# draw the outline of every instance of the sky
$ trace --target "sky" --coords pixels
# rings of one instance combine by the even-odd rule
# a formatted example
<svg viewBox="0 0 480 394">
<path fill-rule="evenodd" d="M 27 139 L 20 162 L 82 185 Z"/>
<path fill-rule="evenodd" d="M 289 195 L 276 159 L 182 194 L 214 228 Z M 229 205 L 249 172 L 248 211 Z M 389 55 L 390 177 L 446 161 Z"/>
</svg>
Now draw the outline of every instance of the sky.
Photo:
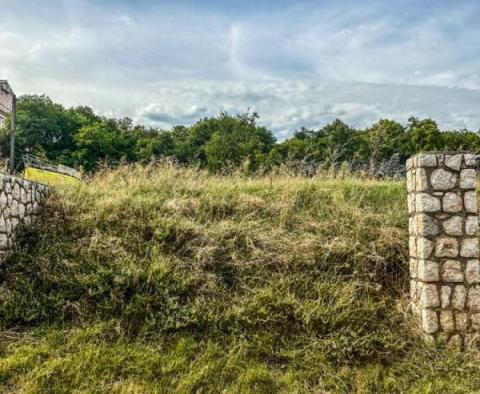
<svg viewBox="0 0 480 394">
<path fill-rule="evenodd" d="M 318 128 L 337 118 L 361 129 L 381 118 L 391 118 L 405 124 L 410 116 L 435 118 L 442 129 L 480 128 L 480 1 L 412 0 L 367 1 L 251 0 L 131 0 L 0 0 L 0 79 L 7 79 L 17 94 L 45 94 L 66 106 L 89 105 L 102 115 L 132 118 L 136 123 L 164 128 L 179 124 L 192 124 L 201 117 L 217 115 L 221 110 L 234 114 L 250 110 L 260 113 L 260 123 L 272 129 L 280 141 L 301 127 Z"/>
</svg>

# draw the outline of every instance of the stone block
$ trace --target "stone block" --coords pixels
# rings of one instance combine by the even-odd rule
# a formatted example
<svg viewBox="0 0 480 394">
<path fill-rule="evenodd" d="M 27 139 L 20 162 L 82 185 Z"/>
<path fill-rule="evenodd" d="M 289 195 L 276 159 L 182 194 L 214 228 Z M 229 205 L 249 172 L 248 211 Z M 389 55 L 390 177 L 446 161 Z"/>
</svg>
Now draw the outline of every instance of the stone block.
<svg viewBox="0 0 480 394">
<path fill-rule="evenodd" d="M 428 284 L 424 284 L 421 295 L 420 296 L 420 302 L 423 308 L 435 308 L 440 306 L 440 302 L 439 295 L 438 293 L 436 284 L 432 284 L 426 283 Z"/>
<path fill-rule="evenodd" d="M 476 330 L 480 330 L 480 313 L 474 313 L 470 315 L 470 317 L 472 329 Z"/>
<path fill-rule="evenodd" d="M 480 283 L 480 261 L 477 259 L 471 259 L 473 260 L 468 260 L 466 266 L 466 270 L 465 277 L 466 275 L 466 280 L 467 284 Z"/>
<path fill-rule="evenodd" d="M 424 283 L 420 281 L 416 281 L 416 294 L 418 298 L 419 299 L 422 293 L 424 285 Z"/>
<path fill-rule="evenodd" d="M 408 211 L 410 214 L 414 213 L 416 208 L 415 207 L 415 194 L 411 193 L 410 192 L 407 196 L 407 201 Z"/>
<path fill-rule="evenodd" d="M 12 195 L 14 200 L 20 201 L 20 188 L 19 184 L 15 182 L 14 187 L 13 185 Z"/>
<path fill-rule="evenodd" d="M 421 259 L 427 259 L 431 256 L 433 249 L 433 242 L 428 239 L 424 237 L 417 237 L 416 242 L 416 256 Z"/>
<path fill-rule="evenodd" d="M 430 178 L 430 182 L 434 190 L 447 190 L 451 189 L 456 186 L 457 181 L 458 177 L 455 173 L 439 168 L 441 169 L 436 169 L 432 171 Z"/>
<path fill-rule="evenodd" d="M 467 292 L 465 286 L 461 285 L 455 285 L 453 289 L 451 301 L 451 307 L 454 309 L 460 310 L 464 310 L 465 307 L 466 297 Z"/>
<path fill-rule="evenodd" d="M 471 189 L 475 188 L 476 180 L 476 170 L 474 169 L 463 169 L 460 174 L 460 188 L 465 189 Z"/>
<path fill-rule="evenodd" d="M 428 179 L 426 171 L 424 168 L 420 168 L 416 170 L 415 179 L 415 190 L 418 192 L 424 191 L 428 190 L 429 186 L 428 183 Z"/>
<path fill-rule="evenodd" d="M 414 280 L 410 280 L 410 297 L 412 302 L 416 302 L 417 301 L 416 288 L 416 281 Z"/>
<path fill-rule="evenodd" d="M 442 309 L 448 308 L 450 305 L 450 299 L 451 293 L 452 291 L 450 286 L 441 286 L 441 305 Z"/>
<path fill-rule="evenodd" d="M 415 196 L 415 202 L 414 210 L 421 212 L 438 212 L 441 208 L 439 199 L 426 193 L 417 193 Z"/>
<path fill-rule="evenodd" d="M 27 202 L 27 196 L 25 190 L 22 188 L 20 191 L 20 201 L 23 205 L 24 204 Z"/>
<path fill-rule="evenodd" d="M 447 235 L 457 236 L 461 236 L 463 233 L 463 221 L 461 216 L 455 215 L 448 219 L 443 222 L 443 226 L 444 230 Z"/>
<path fill-rule="evenodd" d="M 8 236 L 5 234 L 0 234 L 0 250 L 4 250 L 8 248 Z"/>
<path fill-rule="evenodd" d="M 474 191 L 468 191 L 470 192 L 465 192 L 464 199 L 464 203 L 466 212 L 473 213 L 477 213 L 477 199 L 476 192 Z"/>
<path fill-rule="evenodd" d="M 406 160 L 406 165 L 407 175 L 414 167 L 414 159 L 415 158 L 411 157 Z"/>
<path fill-rule="evenodd" d="M 409 270 L 411 279 L 412 278 L 417 278 L 417 270 L 418 260 L 415 258 L 410 258 L 409 265 Z"/>
<path fill-rule="evenodd" d="M 417 275 L 418 279 L 427 282 L 432 282 L 440 280 L 439 267 L 439 263 L 435 261 L 423 260 L 418 260 L 414 259 L 417 263 Z"/>
<path fill-rule="evenodd" d="M 472 154 L 464 154 L 464 158 L 466 166 L 470 166 L 472 167 L 476 165 L 476 155 Z"/>
<path fill-rule="evenodd" d="M 408 225 L 409 230 L 409 234 L 411 235 L 415 235 L 417 234 L 416 225 L 416 217 L 409 217 L 409 227 Z"/>
<path fill-rule="evenodd" d="M 477 216 L 468 216 L 466 217 L 465 226 L 465 231 L 467 235 L 478 235 L 478 220 Z"/>
<path fill-rule="evenodd" d="M 442 310 L 440 313 L 440 322 L 441 327 L 444 332 L 449 333 L 453 332 L 455 330 L 455 326 L 453 312 L 450 310 Z"/>
<path fill-rule="evenodd" d="M 477 238 L 466 238 L 462 240 L 461 245 L 460 254 L 462 257 L 471 258 L 475 258 L 479 257 L 479 242 Z"/>
<path fill-rule="evenodd" d="M 411 192 L 414 191 L 414 185 L 415 187 L 413 171 L 409 171 L 407 170 L 406 176 L 407 188 L 407 192 Z"/>
<path fill-rule="evenodd" d="M 18 204 L 17 200 L 12 200 L 12 201 L 10 205 L 10 215 L 13 216 L 18 216 L 19 212 L 18 213 L 19 202 Z"/>
<path fill-rule="evenodd" d="M 437 235 L 439 232 L 439 227 L 436 219 L 426 214 L 419 214 L 415 216 L 416 222 L 413 228 L 416 230 L 416 234 L 426 236 L 428 237 Z"/>
<path fill-rule="evenodd" d="M 451 213 L 456 213 L 462 211 L 463 207 L 463 203 L 461 195 L 459 193 L 449 192 L 444 195 L 443 200 L 443 211 Z"/>
<path fill-rule="evenodd" d="M 437 158 L 435 154 L 418 154 L 416 158 L 416 167 L 436 167 L 437 165 Z"/>
<path fill-rule="evenodd" d="M 414 236 L 410 236 L 409 239 L 409 254 L 411 257 L 415 257 L 417 256 L 416 247 L 416 237 Z"/>
<path fill-rule="evenodd" d="M 448 260 L 443 263 L 442 268 L 442 277 L 443 281 L 448 282 L 454 282 L 456 283 L 463 282 L 464 278 L 463 277 L 462 266 L 460 261 L 454 260 Z"/>
<path fill-rule="evenodd" d="M 457 239 L 449 237 L 439 237 L 436 242 L 435 257 L 457 257 L 459 253 L 458 247 L 458 243 Z M 417 255 L 419 255 L 418 248 L 418 240 L 417 243 Z M 427 258 L 426 256 L 422 258 Z"/>
<path fill-rule="evenodd" d="M 455 315 L 455 322 L 456 330 L 459 331 L 466 331 L 468 328 L 468 317 L 466 313 L 462 312 L 455 312 L 454 317 Z"/>
<path fill-rule="evenodd" d="M 422 328 L 424 332 L 428 334 L 432 334 L 438 331 L 439 326 L 438 325 L 438 319 L 437 312 L 433 310 L 429 309 L 424 309 L 421 311 L 422 321 Z"/>
<path fill-rule="evenodd" d="M 462 164 L 463 154 L 458 154 L 454 155 L 445 155 L 445 166 L 446 166 L 456 171 L 460 170 Z"/>
<path fill-rule="evenodd" d="M 470 310 L 472 312 L 480 312 L 480 285 L 475 285 L 470 287 L 468 291 L 467 298 L 467 306 Z"/>
</svg>

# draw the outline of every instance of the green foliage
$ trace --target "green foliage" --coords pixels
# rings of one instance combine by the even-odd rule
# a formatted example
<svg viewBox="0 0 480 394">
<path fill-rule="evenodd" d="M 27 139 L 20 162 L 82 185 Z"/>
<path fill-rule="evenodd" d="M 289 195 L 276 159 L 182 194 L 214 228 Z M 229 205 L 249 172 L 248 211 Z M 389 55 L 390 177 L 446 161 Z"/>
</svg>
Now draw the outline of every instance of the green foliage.
<svg viewBox="0 0 480 394">
<path fill-rule="evenodd" d="M 199 166 L 216 173 L 237 168 L 246 174 L 297 163 L 320 163 L 327 166 L 359 160 L 373 165 L 383 160 L 387 160 L 395 153 L 399 153 L 402 160 L 419 151 L 444 149 L 480 152 L 480 133 L 466 130 L 441 132 L 434 120 L 410 118 L 406 127 L 392 120 L 383 119 L 364 130 L 357 130 L 337 119 L 317 130 L 302 128 L 294 132 L 293 137 L 277 143 L 272 132 L 266 128 L 257 124 L 259 117 L 256 112 L 233 116 L 226 113 L 200 120 L 190 127 L 176 126 L 169 131 L 133 125 L 131 119 L 113 119 L 96 115 L 90 107 L 65 108 L 45 96 L 21 96 L 18 102 L 18 117 L 16 153 L 18 157 L 25 153 L 31 153 L 46 160 L 80 168 L 88 172 L 94 172 L 103 164 L 115 165 L 136 162 L 146 163 L 159 158 L 170 157 L 183 164 Z M 9 156 L 9 119 L 0 134 L 0 152 L 5 157 Z"/>
<path fill-rule="evenodd" d="M 411 116 L 409 120 L 408 129 L 409 136 L 412 144 L 413 152 L 420 151 L 434 151 L 442 147 L 443 143 L 441 133 L 435 121 L 431 119 L 426 119 L 420 120 Z"/>
<path fill-rule="evenodd" d="M 213 119 L 217 124 L 213 128 L 215 131 L 211 136 L 205 147 L 205 153 L 209 168 L 214 171 L 222 170 L 227 165 L 238 166 L 248 160 L 248 167 L 245 169 L 249 172 L 254 171 L 267 162 L 268 155 L 275 143 L 275 139 L 272 133 L 264 127 L 258 127 L 255 123 L 258 115 L 254 113 L 253 115 L 245 114 L 241 116 L 233 117 L 223 114 L 217 119 Z"/>
</svg>

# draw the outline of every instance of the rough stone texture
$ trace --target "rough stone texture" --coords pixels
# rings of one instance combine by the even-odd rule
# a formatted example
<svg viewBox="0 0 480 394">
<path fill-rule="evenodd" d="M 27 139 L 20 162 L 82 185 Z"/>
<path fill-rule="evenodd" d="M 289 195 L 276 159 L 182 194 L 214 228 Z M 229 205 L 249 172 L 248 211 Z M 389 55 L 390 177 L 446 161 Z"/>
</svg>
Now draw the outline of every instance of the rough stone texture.
<svg viewBox="0 0 480 394">
<path fill-rule="evenodd" d="M 409 215 L 410 285 L 411 309 L 423 333 L 430 339 L 446 337 L 452 343 L 463 345 L 476 331 L 480 331 L 480 271 L 477 210 L 475 156 L 467 153 L 425 153 L 409 158 L 407 165 L 407 182 Z"/>
<path fill-rule="evenodd" d="M 449 286 L 441 286 L 441 305 L 442 309 L 445 309 L 449 307 L 450 305 L 450 298 L 452 290 L 453 289 Z M 414 282 L 416 281 L 412 281 L 410 282 Z"/>
<path fill-rule="evenodd" d="M 465 169 L 461 171 L 460 176 L 460 188 L 465 189 L 471 189 L 475 188 L 476 175 L 476 171 L 473 169 Z"/>
<path fill-rule="evenodd" d="M 446 234 L 456 236 L 461 236 L 463 233 L 462 224 L 463 226 L 463 221 L 461 216 L 456 215 L 448 219 L 443 222 L 443 227 Z M 437 234 L 433 234 L 431 235 L 435 235 Z"/>
<path fill-rule="evenodd" d="M 436 241 L 435 257 L 457 257 L 459 253 L 458 242 L 457 238 L 447 237 L 439 237 Z M 418 245 L 418 239 L 417 242 Z"/>
<path fill-rule="evenodd" d="M 461 247 L 460 255 L 463 257 L 467 257 L 474 258 L 479 257 L 479 248 L 478 239 L 476 238 L 467 238 L 462 240 Z"/>
<path fill-rule="evenodd" d="M 445 155 L 445 166 L 450 168 L 456 171 L 459 171 L 461 167 L 463 156 L 462 158 L 462 154 L 458 154 L 454 155 Z"/>
<path fill-rule="evenodd" d="M 457 260 L 447 260 L 443 262 L 442 273 L 442 278 L 444 282 L 463 282 L 463 274 L 462 269 L 461 262 Z"/>
<path fill-rule="evenodd" d="M 9 251 L 14 247 L 16 237 L 19 227 L 29 225 L 36 220 L 40 207 L 41 202 L 46 196 L 49 189 L 45 186 L 8 175 L 0 174 L 0 261 L 4 260 Z"/>
<path fill-rule="evenodd" d="M 420 194 L 413 195 L 412 202 L 418 212 L 436 212 L 440 210 L 440 200 L 433 196 L 426 193 L 418 193 Z"/>
<path fill-rule="evenodd" d="M 448 190 L 454 187 L 457 181 L 457 176 L 454 172 L 443 169 L 436 169 L 431 173 L 430 180 L 433 189 L 438 190 Z"/>
<path fill-rule="evenodd" d="M 472 260 L 468 260 L 467 262 L 466 269 L 466 280 L 468 284 L 480 283 L 480 261 L 476 259 Z"/>
<path fill-rule="evenodd" d="M 469 216 L 466 218 L 465 225 L 465 230 L 467 235 L 471 235 L 471 236 L 479 234 L 478 233 L 478 220 L 477 216 Z"/>
<path fill-rule="evenodd" d="M 427 238 L 423 237 L 418 237 L 416 241 L 416 255 L 418 258 L 425 259 L 429 258 L 432 253 L 433 249 L 433 242 Z"/>
<path fill-rule="evenodd" d="M 426 214 L 420 214 L 415 217 L 417 218 L 412 218 L 412 226 L 413 234 L 421 234 L 425 236 L 434 236 L 438 234 L 439 230 L 436 219 Z"/>
<path fill-rule="evenodd" d="M 468 212 L 477 214 L 477 198 L 476 193 L 477 192 L 473 191 L 471 192 L 465 192 L 464 198 L 465 210 Z"/>
<path fill-rule="evenodd" d="M 438 281 L 440 277 L 439 272 L 439 263 L 435 261 L 421 260 L 411 259 L 411 264 L 417 264 L 417 271 L 416 277 L 421 280 L 427 282 L 434 282 Z M 411 268 L 415 268 L 413 265 Z"/>
<path fill-rule="evenodd" d="M 460 194 L 450 192 L 445 194 L 443 198 L 443 210 L 446 212 L 459 212 L 462 210 L 463 206 L 462 198 Z"/>
</svg>

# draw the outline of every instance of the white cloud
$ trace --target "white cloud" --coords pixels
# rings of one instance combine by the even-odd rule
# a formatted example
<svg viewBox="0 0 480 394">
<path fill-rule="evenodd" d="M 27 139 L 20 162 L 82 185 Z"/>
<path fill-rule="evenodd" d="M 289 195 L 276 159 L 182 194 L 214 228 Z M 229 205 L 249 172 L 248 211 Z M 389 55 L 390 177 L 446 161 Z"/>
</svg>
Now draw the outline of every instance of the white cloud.
<svg viewBox="0 0 480 394">
<path fill-rule="evenodd" d="M 251 109 L 259 112 L 263 123 L 273 128 L 281 139 L 300 126 L 318 127 L 338 116 L 360 128 L 381 117 L 389 117 L 405 122 L 410 115 L 436 118 L 443 128 L 480 128 L 480 61 L 475 44 L 480 33 L 480 4 L 468 1 L 452 3 L 436 2 L 427 10 L 423 4 L 401 1 L 395 3 L 363 2 L 320 2 L 304 0 L 292 5 L 262 7 L 254 13 L 228 11 L 228 7 L 198 6 L 193 2 L 137 2 L 94 2 L 90 0 L 50 0 L 0 1 L 0 78 L 9 78 L 17 93 L 44 93 L 67 105 L 90 105 L 103 113 L 132 117 L 139 122 L 167 127 L 174 124 L 194 122 L 197 118 L 224 110 L 234 113 Z"/>
</svg>

